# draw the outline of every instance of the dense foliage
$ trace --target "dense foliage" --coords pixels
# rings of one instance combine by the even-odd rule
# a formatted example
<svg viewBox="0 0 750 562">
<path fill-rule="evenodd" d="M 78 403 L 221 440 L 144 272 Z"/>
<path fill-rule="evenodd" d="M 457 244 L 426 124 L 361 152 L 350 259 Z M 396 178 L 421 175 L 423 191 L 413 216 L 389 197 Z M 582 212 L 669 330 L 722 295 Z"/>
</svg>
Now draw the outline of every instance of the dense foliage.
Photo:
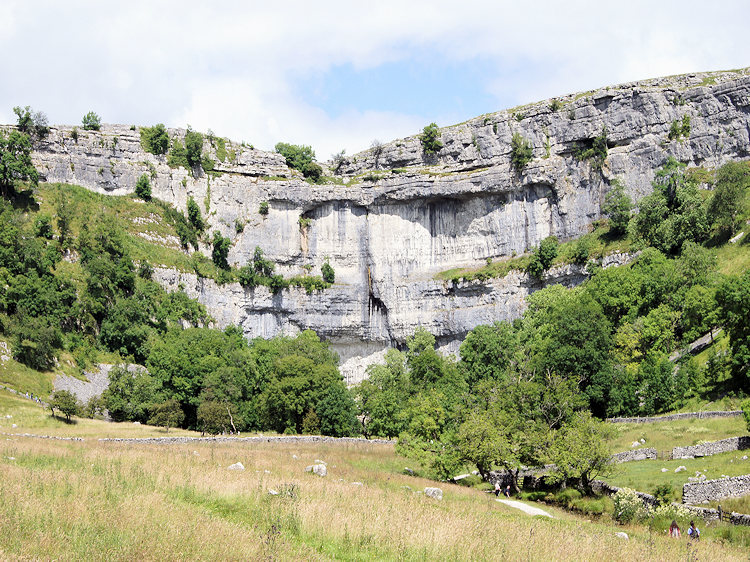
<svg viewBox="0 0 750 562">
<path fill-rule="evenodd" d="M 523 171 L 527 165 L 532 160 L 533 154 L 533 150 L 529 141 L 517 132 L 513 134 L 511 141 L 511 163 L 514 169 L 519 173 Z"/>
<path fill-rule="evenodd" d="M 166 154 L 169 148 L 169 138 L 165 126 L 160 123 L 152 127 L 140 127 L 140 133 L 141 145 L 144 150 L 153 154 L 158 155 Z"/>
<path fill-rule="evenodd" d="M 419 136 L 423 152 L 427 155 L 434 155 L 442 149 L 443 145 L 440 139 L 440 132 L 437 124 L 433 122 L 423 128 L 423 133 Z"/>
<path fill-rule="evenodd" d="M 84 130 L 92 130 L 99 131 L 101 127 L 101 120 L 99 115 L 92 111 L 91 111 L 83 116 L 82 121 L 83 126 Z"/>
<path fill-rule="evenodd" d="M 311 147 L 306 145 L 297 145 L 280 142 L 275 145 L 275 151 L 283 156 L 288 167 L 301 171 L 304 177 L 316 182 L 320 180 L 322 175 L 322 168 L 315 161 L 315 153 Z"/>
</svg>

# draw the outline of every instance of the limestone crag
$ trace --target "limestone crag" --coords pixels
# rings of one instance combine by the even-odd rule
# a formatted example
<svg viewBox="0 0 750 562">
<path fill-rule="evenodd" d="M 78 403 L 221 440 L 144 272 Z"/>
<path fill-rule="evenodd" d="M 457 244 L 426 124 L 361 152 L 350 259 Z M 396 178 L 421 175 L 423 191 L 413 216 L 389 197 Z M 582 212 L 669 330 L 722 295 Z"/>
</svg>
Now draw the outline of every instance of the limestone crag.
<svg viewBox="0 0 750 562">
<path fill-rule="evenodd" d="M 239 322 L 248 337 L 269 336 L 311 328 L 330 341 L 347 363 L 351 382 L 362 377 L 363 357 L 377 357 L 389 345 L 400 345 L 420 325 L 435 333 L 442 345 L 452 348 L 475 325 L 520 315 L 526 294 L 542 286 L 521 273 L 512 273 L 503 279 L 454 284 L 435 280 L 435 273 L 453 268 L 484 265 L 486 259 L 501 260 L 526 251 L 551 234 L 565 240 L 583 234 L 601 214 L 601 205 L 612 180 L 618 177 L 635 200 L 650 192 L 655 170 L 671 155 L 690 165 L 710 167 L 750 156 L 750 69 L 733 72 L 688 75 L 622 85 L 482 116 L 439 131 L 443 148 L 435 155 L 425 155 L 417 136 L 394 141 L 351 157 L 337 165 L 335 183 L 311 186 L 278 155 L 227 141 L 205 140 L 204 151 L 216 162 L 214 174 L 168 167 L 166 157 L 144 152 L 137 128 L 105 124 L 100 132 L 54 127 L 47 139 L 36 144 L 33 159 L 45 181 L 78 184 L 98 192 L 120 195 L 133 193 L 139 175 L 150 174 L 153 195 L 184 211 L 190 195 L 199 203 L 210 228 L 232 239 L 229 263 L 245 265 L 258 245 L 284 275 L 300 275 L 310 267 L 316 273 L 327 258 L 337 274 L 335 287 L 310 295 L 293 288 L 272 296 L 263 287 L 247 291 L 236 285 L 220 286 L 184 272 L 157 270 L 157 279 L 172 290 L 182 286 L 206 305 L 219 326 Z M 517 132 L 532 142 L 534 158 L 520 174 L 510 164 L 511 136 Z M 601 169 L 574 156 L 575 147 L 587 146 L 605 131 L 609 152 Z M 550 272 L 547 282 L 579 283 L 586 272 L 571 266 Z M 670 126 L 690 117 L 689 137 L 669 140 Z M 169 130 L 171 138 L 183 139 L 185 130 Z M 269 204 L 268 216 L 257 211 L 264 200 Z M 175 240 L 153 240 L 174 246 Z"/>
</svg>

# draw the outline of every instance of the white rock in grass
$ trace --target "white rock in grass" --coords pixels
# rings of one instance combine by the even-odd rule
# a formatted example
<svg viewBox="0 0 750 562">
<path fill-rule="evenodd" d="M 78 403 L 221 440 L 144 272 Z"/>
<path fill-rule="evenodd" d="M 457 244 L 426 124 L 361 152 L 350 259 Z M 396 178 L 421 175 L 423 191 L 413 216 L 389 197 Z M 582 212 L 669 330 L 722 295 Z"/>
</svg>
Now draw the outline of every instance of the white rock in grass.
<svg viewBox="0 0 750 562">
<path fill-rule="evenodd" d="M 676 473 L 681 472 L 686 470 L 686 467 L 684 466 L 680 466 L 676 468 L 674 472 Z"/>
<path fill-rule="evenodd" d="M 199 455 L 198 451 L 195 451 L 194 449 L 193 454 L 195 456 L 199 456 Z"/>
<path fill-rule="evenodd" d="M 310 465 L 305 468 L 305 472 L 311 472 L 321 477 L 325 477 L 327 474 L 327 469 L 325 464 L 318 464 L 314 465 Z"/>
<path fill-rule="evenodd" d="M 645 444 L 645 439 L 643 438 L 641 438 L 640 441 L 641 444 Z"/>
<path fill-rule="evenodd" d="M 638 441 L 634 441 L 631 445 L 631 448 L 635 448 L 640 446 L 642 444 Z"/>
<path fill-rule="evenodd" d="M 296 454 L 293 454 L 292 457 L 293 459 L 297 459 L 298 458 Z"/>
<path fill-rule="evenodd" d="M 747 460 L 748 458 L 747 454 L 746 456 L 745 454 L 742 458 L 742 460 Z"/>
<path fill-rule="evenodd" d="M 363 483 L 361 482 L 351 482 L 351 485 L 356 486 L 363 486 Z"/>
<path fill-rule="evenodd" d="M 443 494 L 442 489 L 434 487 L 426 487 L 424 490 L 424 494 L 429 497 L 434 498 L 432 499 L 442 500 Z"/>
<path fill-rule="evenodd" d="M 135 421 L 134 420 L 133 425 L 141 425 L 141 423 L 137 421 Z"/>
<path fill-rule="evenodd" d="M 629 539 L 627 533 L 623 532 L 617 532 L 615 535 L 616 537 L 627 540 Z"/>
<path fill-rule="evenodd" d="M 668 472 L 668 469 L 666 468 L 662 468 L 661 471 L 663 473 Z"/>
<path fill-rule="evenodd" d="M 11 419 L 12 417 L 12 415 L 8 414 L 4 417 L 6 417 L 6 419 Z"/>
<path fill-rule="evenodd" d="M 413 476 L 414 475 L 414 471 L 410 468 L 409 467 L 405 467 L 404 470 L 404 472 L 408 474 Z"/>
<path fill-rule="evenodd" d="M 244 465 L 240 462 L 236 462 L 238 463 L 233 464 L 228 467 L 229 470 L 241 470 L 239 471 L 245 470 L 245 469 Z"/>
<path fill-rule="evenodd" d="M 317 459 L 314 462 L 317 464 L 321 464 L 326 465 L 328 464 L 324 461 Z"/>
<path fill-rule="evenodd" d="M 17 428 L 17 424 L 13 423 L 11 427 L 13 428 Z"/>
<path fill-rule="evenodd" d="M 273 489 L 269 489 L 268 494 L 274 496 L 279 495 L 279 492 Z"/>
</svg>

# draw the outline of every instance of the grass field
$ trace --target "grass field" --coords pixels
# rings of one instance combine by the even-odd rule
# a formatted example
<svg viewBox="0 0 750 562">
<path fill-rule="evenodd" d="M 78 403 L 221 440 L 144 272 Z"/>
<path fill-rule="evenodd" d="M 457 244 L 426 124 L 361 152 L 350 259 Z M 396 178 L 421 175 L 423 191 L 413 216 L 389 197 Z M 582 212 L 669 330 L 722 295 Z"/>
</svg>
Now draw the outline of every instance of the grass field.
<svg viewBox="0 0 750 562">
<path fill-rule="evenodd" d="M 741 459 L 747 455 L 747 451 L 734 451 L 701 458 L 691 459 L 659 460 L 650 460 L 618 464 L 611 477 L 604 479 L 612 484 L 621 487 L 629 487 L 643 492 L 652 493 L 657 486 L 664 484 L 669 484 L 674 488 L 677 501 L 681 501 L 682 493 L 682 486 L 687 483 L 689 477 L 694 477 L 699 470 L 708 480 L 720 478 L 724 476 L 737 476 L 750 473 L 750 459 Z M 676 473 L 675 469 L 681 466 L 685 466 L 687 470 Z M 662 472 L 661 468 L 666 468 L 667 472 Z"/>
<path fill-rule="evenodd" d="M 473 488 L 435 482 L 403 474 L 404 465 L 420 468 L 395 455 L 392 445 L 337 443 L 197 443 L 161 446 L 97 441 L 94 437 L 165 435 L 160 429 L 86 420 L 68 425 L 24 399 L 0 391 L 0 488 L 0 559 L 113 560 L 218 559 L 241 560 L 678 560 L 697 555 L 698 559 L 746 560 L 745 550 L 710 539 L 689 547 L 687 541 L 672 541 L 639 525 L 620 527 L 607 516 L 587 519 L 553 507 L 544 506 L 555 518 L 533 518 L 493 501 L 495 497 Z M 11 421 L 18 425 L 14 432 L 85 436 L 85 441 L 67 442 L 8 435 Z M 328 476 L 322 479 L 303 470 L 320 458 L 328 463 Z M 426 486 L 441 486 L 445 499 L 437 502 L 420 493 Z M 247 469 L 233 472 L 226 468 L 239 460 Z M 614 537 L 622 529 L 630 535 L 628 542 Z"/>
<path fill-rule="evenodd" d="M 748 434 L 747 426 L 742 416 L 727 418 L 692 419 L 638 424 L 632 423 L 622 423 L 614 424 L 617 430 L 617 435 L 612 444 L 614 452 L 630 450 L 633 442 L 644 439 L 645 443 L 640 446 L 654 448 L 660 453 L 667 451 L 671 452 L 672 447 L 694 445 L 702 442 L 718 440 Z"/>
</svg>

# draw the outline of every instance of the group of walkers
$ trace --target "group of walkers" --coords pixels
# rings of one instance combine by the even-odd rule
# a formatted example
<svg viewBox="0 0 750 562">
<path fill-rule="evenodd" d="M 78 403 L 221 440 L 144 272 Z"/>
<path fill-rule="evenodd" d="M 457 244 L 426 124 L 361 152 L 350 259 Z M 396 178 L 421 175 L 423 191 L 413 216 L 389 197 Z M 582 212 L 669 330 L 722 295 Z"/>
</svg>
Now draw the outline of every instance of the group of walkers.
<svg viewBox="0 0 750 562">
<path fill-rule="evenodd" d="M 681 538 L 681 531 L 675 520 L 673 520 L 667 532 L 671 538 Z M 696 540 L 700 539 L 700 531 L 695 525 L 694 521 L 690 521 L 690 526 L 687 532 L 689 538 Z"/>
<path fill-rule="evenodd" d="M 503 494 L 507 497 L 505 498 L 510 498 L 510 485 L 507 485 L 505 489 L 503 490 L 499 481 L 496 481 L 495 484 L 494 492 L 497 498 L 502 490 Z"/>
</svg>

